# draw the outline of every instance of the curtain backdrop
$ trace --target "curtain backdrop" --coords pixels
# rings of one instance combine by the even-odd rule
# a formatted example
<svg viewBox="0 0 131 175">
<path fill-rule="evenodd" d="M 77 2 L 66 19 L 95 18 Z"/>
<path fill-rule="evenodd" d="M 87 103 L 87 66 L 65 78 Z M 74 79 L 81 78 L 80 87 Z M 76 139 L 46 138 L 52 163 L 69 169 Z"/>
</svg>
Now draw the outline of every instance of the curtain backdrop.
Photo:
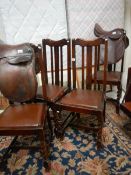
<svg viewBox="0 0 131 175">
<path fill-rule="evenodd" d="M 59 39 L 67 37 L 67 29 L 66 18 L 65 5 L 65 1 L 63 0 L 10 0 L 0 0 L 0 16 L 2 17 L 3 21 L 3 27 L 5 31 L 5 38 L 4 38 L 6 43 L 15 44 L 25 42 L 41 43 L 42 38 L 46 38 Z"/>
<path fill-rule="evenodd" d="M 26 0 L 20 1 L 22 0 L 0 0 L 0 40 L 4 41 L 5 43 L 14 44 L 25 42 L 41 43 L 41 39 L 44 38 L 60 39 L 69 37 L 74 38 L 74 37 L 93 38 L 94 36 L 93 32 L 94 24 L 97 22 L 106 30 L 114 29 L 116 27 L 123 27 L 126 29 L 128 37 L 131 38 L 131 0 L 85 0 Z M 124 89 L 126 85 L 126 78 L 128 67 L 131 66 L 131 46 L 130 44 L 126 51 L 125 57 L 124 72 L 124 77 L 122 81 Z M 124 16 L 124 8 L 125 6 L 125 19 Z"/>
</svg>

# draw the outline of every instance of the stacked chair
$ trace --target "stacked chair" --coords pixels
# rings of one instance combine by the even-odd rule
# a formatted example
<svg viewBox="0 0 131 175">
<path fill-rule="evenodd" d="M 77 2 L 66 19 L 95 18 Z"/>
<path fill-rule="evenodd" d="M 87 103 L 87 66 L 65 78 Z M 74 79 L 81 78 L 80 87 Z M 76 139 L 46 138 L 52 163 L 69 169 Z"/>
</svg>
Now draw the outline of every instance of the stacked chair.
<svg viewBox="0 0 131 175">
<path fill-rule="evenodd" d="M 53 105 L 67 93 L 70 91 L 71 87 L 71 50 L 70 40 L 68 39 L 56 40 L 58 41 L 47 39 L 43 39 L 42 42 L 42 50 L 40 47 L 39 52 L 39 53 L 41 60 L 41 64 L 40 64 L 42 72 L 42 76 L 43 84 L 46 86 L 40 86 L 38 89 L 37 96 L 37 100 L 40 101 L 45 101 L 48 105 L 48 119 L 50 124 L 50 128 L 53 128 L 52 123 L 52 119 L 55 120 L 55 124 L 54 131 L 59 138 L 58 134 L 59 134 L 57 131 L 59 127 L 58 128 L 59 124 L 61 127 L 61 119 L 60 121 L 57 119 L 53 117 L 54 118 L 51 117 L 49 111 Z M 42 88 L 44 93 L 42 96 Z M 65 71 L 66 75 L 63 75 Z M 53 135 L 53 131 L 52 129 L 52 133 Z"/>
<path fill-rule="evenodd" d="M 15 148 L 15 142 L 19 135 L 30 135 L 35 134 L 39 136 L 41 142 L 40 147 L 42 151 L 44 159 L 44 166 L 47 171 L 51 168 L 48 162 L 49 153 L 47 143 L 45 136 L 47 131 L 45 127 L 47 119 L 51 134 L 53 134 L 53 127 L 55 133 L 58 138 L 63 139 L 64 133 L 67 126 L 71 125 L 75 122 L 75 127 L 82 129 L 91 129 L 97 133 L 97 147 L 101 146 L 102 129 L 105 119 L 105 114 L 106 100 L 105 96 L 106 88 L 106 80 L 108 48 L 108 41 L 104 39 L 87 40 L 79 39 L 72 39 L 72 47 L 69 39 L 64 39 L 57 41 L 46 39 L 42 39 L 42 48 L 36 47 L 30 44 L 12 45 L 0 45 L 0 89 L 3 95 L 9 100 L 10 104 L 0 115 L 0 136 L 16 136 L 10 146 L 3 158 L 6 158 L 7 153 L 9 153 L 10 148 Z M 80 126 L 79 119 L 84 116 L 80 114 L 85 114 L 86 118 L 90 115 L 97 118 L 99 124 L 97 128 L 92 126 L 91 128 L 85 124 Z M 99 89 L 97 73 L 101 53 L 101 49 L 104 55 L 103 68 L 103 80 Z M 81 67 L 81 78 L 78 82 L 82 85 L 78 88 L 77 83 L 77 76 L 76 78 L 78 64 Z M 40 72 L 42 84 L 37 91 L 37 83 L 36 74 Z M 63 111 L 66 111 L 67 115 L 64 119 L 62 118 Z M 49 114 L 52 109 L 53 115 Z M 71 49 L 72 51 L 72 60 L 71 57 Z M 70 77 L 72 72 L 72 78 Z"/>
<path fill-rule="evenodd" d="M 110 100 L 116 103 L 116 113 L 120 114 L 119 113 L 120 105 L 120 101 L 122 90 L 122 85 L 121 83 L 123 70 L 124 60 L 124 56 L 125 50 L 128 46 L 129 44 L 129 40 L 124 29 L 120 28 L 116 28 L 112 30 L 108 31 L 105 31 L 100 25 L 96 23 L 94 27 L 94 32 L 95 36 L 102 38 L 107 38 L 108 40 L 108 60 L 107 79 L 107 85 L 111 86 L 110 87 L 110 90 L 107 90 L 107 94 L 108 92 L 112 92 L 114 86 L 118 88 L 117 89 L 116 98 L 107 98 Z M 102 75 L 103 73 L 101 69 L 99 69 L 98 72 L 98 80 L 101 85 L 102 79 Z M 102 57 L 101 60 L 100 64 L 102 64 Z"/>
<path fill-rule="evenodd" d="M 43 92 L 45 92 L 45 98 L 49 104 L 52 110 L 54 115 L 55 129 L 57 136 L 62 139 L 66 127 L 72 123 L 77 117 L 78 120 L 81 116 L 81 112 L 87 115 L 92 115 L 92 117 L 97 116 L 99 126 L 98 128 L 90 127 L 91 130 L 97 131 L 98 135 L 97 145 L 101 147 L 101 139 L 102 129 L 105 118 L 105 110 L 106 100 L 105 96 L 106 84 L 106 80 L 107 58 L 107 47 L 108 43 L 107 40 L 101 39 L 91 40 L 91 41 L 79 39 L 72 39 L 72 68 L 73 80 L 71 85 L 70 75 L 71 63 L 68 59 L 67 79 L 68 85 L 69 90 L 56 101 L 55 102 L 51 101 L 48 97 L 48 93 L 49 87 L 48 89 L 47 72 L 47 60 L 45 55 L 45 46 L 46 40 L 43 40 L 43 55 L 41 60 L 41 64 L 42 76 L 43 82 L 46 82 L 43 87 Z M 104 51 L 103 79 L 103 85 L 99 91 L 97 81 L 97 69 L 99 64 L 101 48 L 102 47 Z M 76 54 L 81 50 L 81 55 L 79 58 L 82 72 L 81 73 L 81 89 L 78 89 L 76 85 L 77 83 L 76 79 L 77 65 L 77 59 Z M 57 62 L 55 69 L 52 69 L 53 71 L 58 73 L 55 77 L 56 82 L 60 87 L 62 83 L 59 84 L 59 70 L 63 71 L 63 67 L 59 66 L 58 56 L 56 56 Z M 62 121 L 62 111 L 64 110 L 69 112 L 63 123 Z M 87 128 L 86 124 L 83 126 L 79 126 L 79 120 L 76 127 L 83 129 Z M 57 55 L 61 55 L 61 48 L 60 50 L 56 47 L 54 51 L 56 51 Z M 51 53 L 51 63 L 52 61 L 52 51 Z M 51 72 L 52 77 L 54 76 L 51 70 Z M 77 50 L 78 46 L 80 49 Z M 48 41 L 49 44 L 49 40 Z"/>
</svg>

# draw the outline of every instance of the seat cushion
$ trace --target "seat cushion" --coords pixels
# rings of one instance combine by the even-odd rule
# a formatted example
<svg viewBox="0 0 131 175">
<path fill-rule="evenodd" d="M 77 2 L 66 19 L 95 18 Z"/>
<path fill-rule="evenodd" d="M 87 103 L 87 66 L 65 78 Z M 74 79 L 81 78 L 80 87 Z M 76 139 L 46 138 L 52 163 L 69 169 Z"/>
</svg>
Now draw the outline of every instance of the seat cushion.
<svg viewBox="0 0 131 175">
<path fill-rule="evenodd" d="M 43 125 L 43 121 L 45 120 L 46 113 L 46 109 L 47 109 L 45 105 L 41 104 L 37 104 L 33 103 L 35 104 L 24 104 L 13 106 L 9 106 L 4 112 L 0 114 L 0 130 L 7 128 L 9 129 L 10 128 L 14 129 L 15 128 L 23 128 L 24 130 L 24 127 L 37 127 Z"/>
<path fill-rule="evenodd" d="M 84 108 L 89 108 L 103 110 L 105 98 L 104 99 L 104 94 L 100 91 L 96 91 L 86 90 L 76 89 L 78 90 L 74 90 L 64 96 L 59 102 L 61 104 L 65 106 Z"/>
<path fill-rule="evenodd" d="M 54 102 L 61 98 L 68 90 L 68 88 L 67 87 L 63 87 L 56 85 L 55 85 L 50 84 L 46 85 L 47 94 L 47 98 L 51 101 Z M 42 86 L 38 87 L 37 93 L 37 97 L 43 98 L 42 91 L 42 87 L 40 87 Z"/>
<path fill-rule="evenodd" d="M 123 73 L 119 72 L 115 71 L 116 72 L 107 72 L 107 83 L 109 83 L 114 82 L 114 85 L 115 84 L 121 81 L 121 74 Z M 99 81 L 103 80 L 103 71 L 98 71 L 97 74 L 97 78 Z M 113 83 L 112 83 L 112 84 L 113 84 Z"/>
</svg>

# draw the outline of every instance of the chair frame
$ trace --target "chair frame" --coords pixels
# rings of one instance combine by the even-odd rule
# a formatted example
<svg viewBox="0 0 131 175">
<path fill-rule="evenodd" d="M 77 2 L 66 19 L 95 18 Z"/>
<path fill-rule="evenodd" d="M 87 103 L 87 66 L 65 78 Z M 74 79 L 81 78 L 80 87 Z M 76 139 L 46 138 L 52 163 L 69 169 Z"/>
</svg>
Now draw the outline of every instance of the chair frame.
<svg viewBox="0 0 131 175">
<path fill-rule="evenodd" d="M 15 136 L 7 150 L 3 156 L 1 160 L 1 167 L 3 168 L 5 164 L 7 154 L 13 149 L 16 148 L 16 149 L 21 148 L 25 149 L 36 148 L 40 147 L 41 150 L 45 160 L 44 161 L 44 166 L 46 171 L 49 171 L 50 167 L 49 163 L 48 162 L 49 153 L 45 137 L 45 125 L 47 118 L 47 105 L 45 104 L 36 103 L 31 99 L 32 100 L 22 102 L 18 104 L 17 102 L 13 101 L 9 101 L 9 106 L 2 112 L 1 117 L 3 116 L 3 117 L 7 115 L 11 112 L 14 113 L 16 112 L 16 116 L 22 110 L 26 114 L 30 112 L 30 116 L 31 115 L 31 111 L 27 111 L 29 110 L 26 108 L 30 108 L 28 109 L 31 110 L 33 106 L 37 106 L 38 107 L 34 109 L 36 110 L 39 109 L 39 114 L 41 115 L 41 119 L 40 123 L 37 124 L 39 125 L 28 125 L 30 126 L 23 125 L 19 127 L 20 126 L 11 126 L 13 127 L 8 126 L 8 122 L 6 127 L 5 123 L 3 127 L 0 127 L 0 136 Z M 41 146 L 15 146 L 15 143 L 18 137 L 19 136 L 30 135 L 34 135 L 34 134 L 39 136 L 41 144 L 39 145 Z M 35 56 L 33 54 L 33 56 L 35 60 Z M 19 114 L 18 118 L 20 116 Z M 19 120 L 18 123 L 20 122 Z M 12 120 L 11 118 L 10 120 Z"/>
<path fill-rule="evenodd" d="M 53 126 L 51 120 L 53 120 L 55 125 L 54 130 L 56 136 L 59 137 L 59 133 L 57 131 L 61 126 L 61 120 L 59 120 L 54 114 L 52 118 L 50 115 L 49 109 L 53 109 L 55 105 L 55 103 L 71 90 L 71 50 L 70 39 L 53 40 L 49 39 L 43 39 L 42 42 L 42 48 L 39 49 L 39 53 L 41 72 L 43 84 L 42 89 L 43 87 L 43 97 L 41 100 L 47 103 L 48 107 L 48 119 L 50 124 L 50 128 L 52 128 L 52 136 L 53 134 Z M 67 76 L 67 86 L 64 92 L 59 95 L 55 100 L 53 100 L 48 97 L 47 88 L 48 83 L 49 83 L 47 65 L 47 55 L 46 49 L 47 46 L 50 47 L 50 51 L 51 71 L 51 83 L 50 85 L 54 86 L 55 85 L 59 87 L 64 87 L 63 71 L 65 71 L 63 67 L 63 47 L 66 46 L 67 52 L 67 70 L 66 68 Z M 64 122 L 66 123 L 66 119 Z M 58 75 L 60 74 L 61 76 Z M 55 63 L 55 67 L 54 65 Z"/>
<path fill-rule="evenodd" d="M 102 133 L 102 129 L 105 118 L 105 105 L 106 101 L 104 101 L 104 103 L 103 110 L 97 109 L 87 106 L 83 107 L 79 106 L 75 106 L 68 104 L 62 104 L 60 99 L 60 101 L 57 101 L 53 107 L 52 106 L 54 114 L 54 115 L 57 121 L 58 121 L 57 130 L 60 133 L 58 134 L 62 140 L 63 136 L 63 135 L 60 134 L 64 134 L 65 128 L 77 117 L 78 119 L 80 115 L 78 114 L 82 113 L 86 114 L 97 115 L 98 119 L 99 124 L 100 122 L 101 127 L 99 128 L 98 135 L 98 139 L 97 146 L 99 147 L 101 146 L 100 142 Z M 88 51 L 89 51 L 89 55 L 87 56 L 91 57 L 90 48 L 91 45 L 95 45 L 94 46 L 99 48 L 100 43 L 103 44 L 101 43 L 105 44 L 105 56 L 104 54 L 105 59 L 104 63 L 103 86 L 103 93 L 105 93 L 106 89 L 106 77 L 107 59 L 107 48 L 108 44 L 107 40 L 101 39 L 97 39 L 94 41 L 89 41 L 78 39 L 73 39 L 72 42 L 72 59 L 73 83 L 73 87 L 72 91 L 67 94 L 67 96 L 71 94 L 72 94 L 73 90 L 76 90 L 77 92 L 76 83 L 77 83 L 76 78 L 76 63 L 75 46 L 78 45 L 82 46 L 82 48 L 85 46 L 89 46 Z M 61 112 L 64 110 L 69 111 L 71 112 L 67 118 L 66 119 L 67 121 L 69 117 L 70 119 L 67 124 L 61 122 L 61 127 L 59 120 L 61 120 Z M 89 78 L 92 77 L 91 72 L 90 73 L 88 77 L 86 77 L 87 82 L 86 87 L 88 89 L 92 88 L 91 87 L 92 80 Z M 96 72 L 98 71 L 95 71 L 95 79 L 93 80 L 94 82 L 94 87 L 96 88 L 97 81 L 97 77 Z M 84 89 L 84 75 L 82 75 L 82 92 Z M 84 62 L 84 53 L 82 49 L 82 65 Z M 89 67 L 85 70 L 87 71 L 87 69 L 91 69 L 93 68 L 89 66 L 91 62 L 90 61 L 87 63 Z M 79 126 L 77 127 L 80 128 L 87 129 L 87 127 Z M 95 128 L 90 128 L 91 130 L 95 130 Z M 84 68 L 82 68 L 82 72 L 84 72 Z M 63 100 L 66 96 L 66 95 L 61 99 Z M 97 70 L 97 67 L 95 67 L 95 70 Z M 100 56 L 99 52 L 98 55 Z M 96 51 L 95 54 L 97 54 Z"/>
<path fill-rule="evenodd" d="M 119 60 L 115 61 L 114 59 L 114 63 L 112 63 L 108 64 L 107 81 L 107 85 L 111 86 L 110 87 L 110 90 L 107 91 L 107 93 L 110 92 L 112 92 L 112 86 L 116 86 L 117 88 L 117 94 L 116 98 L 112 98 L 112 97 L 107 98 L 107 100 L 109 100 L 113 102 L 115 102 L 116 106 L 116 113 L 119 114 L 120 104 L 120 100 L 122 92 L 122 86 L 121 82 L 123 70 L 124 60 L 124 51 L 123 52 L 123 56 L 122 54 L 120 58 L 119 56 Z M 115 41 L 115 40 L 122 41 L 123 41 L 123 47 L 125 47 L 124 50 L 127 48 L 129 44 L 129 40 L 127 36 L 126 35 L 126 31 L 124 29 L 120 28 L 116 28 L 112 30 L 108 31 L 104 30 L 100 25 L 96 23 L 94 28 L 94 32 L 95 36 L 105 38 L 110 38 Z M 117 63 L 120 63 L 121 65 L 118 72 L 117 70 L 116 72 L 116 67 Z M 101 77 L 99 81 L 101 85 Z M 120 62 L 121 60 L 121 64 Z"/>
</svg>

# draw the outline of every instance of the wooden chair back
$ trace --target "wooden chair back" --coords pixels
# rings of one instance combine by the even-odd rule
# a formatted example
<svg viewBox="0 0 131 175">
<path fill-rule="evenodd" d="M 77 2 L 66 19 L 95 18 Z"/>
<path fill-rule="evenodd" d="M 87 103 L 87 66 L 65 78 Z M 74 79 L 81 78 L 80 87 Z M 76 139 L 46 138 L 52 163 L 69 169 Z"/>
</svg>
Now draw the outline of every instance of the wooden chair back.
<svg viewBox="0 0 131 175">
<path fill-rule="evenodd" d="M 67 82 L 69 87 L 70 87 L 71 77 L 70 59 L 70 40 L 66 39 L 64 39 L 56 41 L 48 39 L 43 39 L 42 42 L 44 63 L 45 69 L 45 78 L 47 85 L 49 81 L 49 75 L 47 74 L 51 73 L 51 83 L 57 85 L 63 86 L 64 84 L 64 78 L 63 74 L 64 70 L 67 70 Z"/>
<path fill-rule="evenodd" d="M 97 89 L 97 72 L 100 59 L 100 54 L 101 50 L 104 50 L 104 55 L 103 78 L 103 91 L 105 91 L 106 87 L 106 78 L 107 60 L 107 54 L 108 56 L 107 49 L 107 44 L 108 46 L 107 40 L 102 39 L 88 40 L 78 39 L 80 38 L 76 39 L 73 39 L 72 42 L 72 59 L 73 77 L 73 88 L 76 88 L 76 78 L 77 62 L 78 57 L 81 53 L 81 56 L 79 60 L 79 65 L 81 65 L 81 74 L 80 87 L 83 89 Z M 77 54 L 77 52 L 81 52 Z M 92 85 L 93 83 L 93 87 Z M 104 49 L 103 48 L 104 46 Z M 78 49 L 79 48 L 81 49 Z"/>
</svg>

